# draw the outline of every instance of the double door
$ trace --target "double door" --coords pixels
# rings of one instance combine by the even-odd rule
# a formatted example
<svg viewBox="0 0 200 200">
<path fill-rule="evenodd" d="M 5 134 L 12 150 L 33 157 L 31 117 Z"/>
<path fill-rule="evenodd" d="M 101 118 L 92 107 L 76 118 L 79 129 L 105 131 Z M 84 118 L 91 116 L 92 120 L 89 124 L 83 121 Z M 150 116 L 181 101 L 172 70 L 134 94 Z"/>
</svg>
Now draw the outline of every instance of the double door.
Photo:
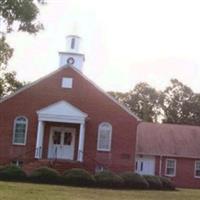
<svg viewBox="0 0 200 200">
<path fill-rule="evenodd" d="M 54 127 L 53 129 L 52 127 L 50 134 L 49 143 L 48 158 L 61 159 L 66 159 L 73 160 L 74 156 L 75 140 L 75 129 L 73 128 Z"/>
</svg>

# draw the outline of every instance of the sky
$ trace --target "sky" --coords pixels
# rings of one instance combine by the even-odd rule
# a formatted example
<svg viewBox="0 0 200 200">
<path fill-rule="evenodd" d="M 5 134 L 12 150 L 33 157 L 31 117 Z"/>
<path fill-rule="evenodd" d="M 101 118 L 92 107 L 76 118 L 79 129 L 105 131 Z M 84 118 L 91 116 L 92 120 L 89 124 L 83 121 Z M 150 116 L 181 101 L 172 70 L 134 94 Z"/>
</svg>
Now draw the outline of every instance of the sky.
<svg viewBox="0 0 200 200">
<path fill-rule="evenodd" d="M 196 92 L 200 92 L 200 0 L 188 0 L 83 0 L 46 0 L 48 5 L 40 6 L 40 11 L 39 20 L 43 23 L 45 30 L 40 32 L 36 35 L 30 35 L 26 33 L 13 33 L 7 36 L 10 44 L 15 50 L 13 58 L 9 61 L 9 70 L 16 70 L 18 79 L 26 81 L 33 81 L 55 70 L 59 67 L 58 52 L 66 50 L 65 36 L 71 34 L 77 34 L 82 37 L 81 50 L 85 55 L 84 74 L 106 91 L 129 91 L 138 83 L 144 81 L 156 88 L 162 91 L 169 83 L 171 78 L 176 78 L 192 88 Z"/>
</svg>

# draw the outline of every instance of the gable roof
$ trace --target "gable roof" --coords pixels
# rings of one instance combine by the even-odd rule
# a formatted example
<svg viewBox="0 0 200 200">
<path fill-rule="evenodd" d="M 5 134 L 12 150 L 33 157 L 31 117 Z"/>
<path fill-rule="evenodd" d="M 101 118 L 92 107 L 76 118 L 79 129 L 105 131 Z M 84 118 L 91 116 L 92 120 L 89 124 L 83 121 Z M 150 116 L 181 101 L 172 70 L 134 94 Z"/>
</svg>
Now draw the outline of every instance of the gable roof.
<svg viewBox="0 0 200 200">
<path fill-rule="evenodd" d="M 27 89 L 48 78 L 52 76 L 58 72 L 64 69 L 65 68 L 69 67 L 71 68 L 77 73 L 81 76 L 91 84 L 99 91 L 105 95 L 116 104 L 119 106 L 138 121 L 142 121 L 141 120 L 136 114 L 131 111 L 126 107 L 120 103 L 113 97 L 106 92 L 98 86 L 92 81 L 81 72 L 74 67 L 70 65 L 65 65 L 63 66 L 58 68 L 58 69 L 47 75 L 29 84 L 28 84 L 15 92 L 1 99 L 0 98 L 0 103 L 1 103 L 11 98 Z"/>
<path fill-rule="evenodd" d="M 41 109 L 38 112 L 37 110 L 37 114 L 45 114 L 62 115 L 71 115 L 83 117 L 87 117 L 88 115 L 80 110 L 76 107 L 69 103 L 65 101 L 60 101 L 58 102 L 57 102 L 46 107 Z"/>
<path fill-rule="evenodd" d="M 42 78 L 37 79 L 37 80 L 32 82 L 32 83 L 27 84 L 21 88 L 19 89 L 15 92 L 11 93 L 11 94 L 4 97 L 0 99 L 0 103 L 1 103 L 13 97 L 27 89 L 46 79 L 52 76 L 58 72 L 62 70 L 62 68 L 58 68 L 58 69 L 47 75 L 42 77 Z"/>
<path fill-rule="evenodd" d="M 149 123 L 143 122 L 138 125 L 137 134 L 136 154 L 151 155 L 171 156 L 178 157 L 200 158 L 200 127 L 196 126 L 185 125 L 163 124 Z"/>
</svg>

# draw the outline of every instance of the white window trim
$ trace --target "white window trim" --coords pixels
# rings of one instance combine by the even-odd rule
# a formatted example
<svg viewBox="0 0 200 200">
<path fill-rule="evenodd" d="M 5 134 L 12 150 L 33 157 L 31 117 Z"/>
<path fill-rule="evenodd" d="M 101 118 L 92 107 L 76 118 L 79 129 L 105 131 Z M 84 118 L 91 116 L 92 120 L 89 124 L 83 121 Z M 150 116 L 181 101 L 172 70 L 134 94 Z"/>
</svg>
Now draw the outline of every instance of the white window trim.
<svg viewBox="0 0 200 200">
<path fill-rule="evenodd" d="M 26 144 L 27 138 L 28 124 L 28 118 L 24 116 L 17 116 L 14 121 L 13 131 L 13 135 L 12 144 L 15 145 L 20 145 L 25 146 Z M 15 132 L 16 126 L 16 122 L 18 118 L 21 118 L 22 117 L 26 119 L 26 127 L 25 134 L 24 143 L 18 143 L 14 142 L 15 138 Z"/>
<path fill-rule="evenodd" d="M 175 177 L 176 175 L 176 159 L 166 159 L 165 166 L 165 176 L 171 177 Z M 174 161 L 174 174 L 167 174 L 167 165 L 168 161 Z"/>
<path fill-rule="evenodd" d="M 100 151 L 110 152 L 111 151 L 112 137 L 112 125 L 110 123 L 106 122 L 103 122 L 99 124 L 98 128 L 98 132 L 97 145 L 97 150 Z M 99 148 L 100 144 L 99 145 L 100 139 L 100 129 L 101 125 L 105 124 L 103 123 L 109 124 L 111 128 L 110 138 L 109 143 L 109 148 L 107 149 L 103 148 Z"/>
<path fill-rule="evenodd" d="M 194 165 L 194 177 L 196 178 L 200 178 L 200 176 L 196 176 L 196 163 L 199 162 L 200 162 L 200 160 L 195 160 Z"/>
</svg>

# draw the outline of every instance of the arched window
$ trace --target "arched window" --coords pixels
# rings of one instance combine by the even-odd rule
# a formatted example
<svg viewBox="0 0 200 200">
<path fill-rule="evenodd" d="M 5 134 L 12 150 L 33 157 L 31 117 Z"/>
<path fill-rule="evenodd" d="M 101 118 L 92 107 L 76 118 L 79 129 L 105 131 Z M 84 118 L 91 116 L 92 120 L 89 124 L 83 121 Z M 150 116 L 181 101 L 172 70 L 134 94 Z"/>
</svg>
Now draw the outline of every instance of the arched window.
<svg viewBox="0 0 200 200">
<path fill-rule="evenodd" d="M 24 145 L 26 144 L 26 137 L 27 133 L 28 121 L 26 117 L 20 116 L 16 118 L 14 122 L 13 140 L 13 144 L 17 144 Z"/>
<path fill-rule="evenodd" d="M 98 130 L 98 137 L 97 146 L 97 150 L 102 151 L 110 151 L 111 149 L 112 132 L 112 125 L 110 123 L 104 122 L 100 124 Z"/>
</svg>

